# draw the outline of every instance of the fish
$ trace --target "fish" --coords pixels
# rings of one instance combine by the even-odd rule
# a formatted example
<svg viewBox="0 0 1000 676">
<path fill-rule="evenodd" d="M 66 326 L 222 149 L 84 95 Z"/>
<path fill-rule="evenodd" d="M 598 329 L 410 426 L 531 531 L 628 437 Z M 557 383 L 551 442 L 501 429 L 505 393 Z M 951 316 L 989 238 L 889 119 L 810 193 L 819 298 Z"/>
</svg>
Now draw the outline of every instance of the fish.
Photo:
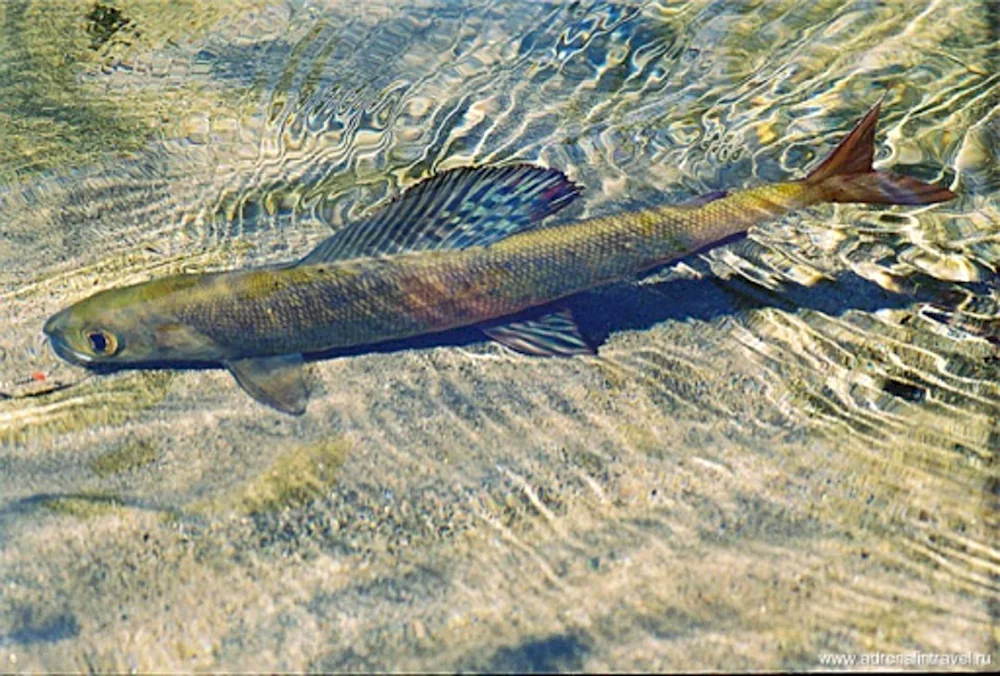
<svg viewBox="0 0 1000 676">
<path fill-rule="evenodd" d="M 882 100 L 878 100 L 828 156 L 802 178 L 726 192 L 716 191 L 685 202 L 549 224 L 541 223 L 579 198 L 582 189 L 559 170 L 526 163 L 449 169 L 417 183 L 381 209 L 338 230 L 298 261 L 248 269 L 170 276 L 101 291 L 52 315 L 42 329 L 56 354 L 70 363 L 98 370 L 207 364 L 227 367 L 241 388 L 257 401 L 289 415 L 304 414 L 309 396 L 304 357 L 475 325 L 490 338 L 526 355 L 549 356 L 596 354 L 596 346 L 584 337 L 563 298 L 628 278 L 699 251 L 711 249 L 791 211 L 825 203 L 924 205 L 951 200 L 956 196 L 948 187 L 873 168 L 874 134 Z"/>
</svg>

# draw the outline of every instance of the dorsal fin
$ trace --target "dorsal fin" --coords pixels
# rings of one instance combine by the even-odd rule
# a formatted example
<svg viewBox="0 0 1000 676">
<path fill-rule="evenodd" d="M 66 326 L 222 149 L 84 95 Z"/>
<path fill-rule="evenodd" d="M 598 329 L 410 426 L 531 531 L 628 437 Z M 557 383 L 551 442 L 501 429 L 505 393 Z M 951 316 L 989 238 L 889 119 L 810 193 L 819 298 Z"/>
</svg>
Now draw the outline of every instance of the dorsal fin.
<svg viewBox="0 0 1000 676">
<path fill-rule="evenodd" d="M 347 226 L 321 243 L 299 262 L 304 265 L 331 261 L 415 251 L 459 249 L 490 244 L 529 227 L 567 205 L 579 195 L 579 188 L 560 171 L 527 164 L 515 164 L 501 167 L 466 167 L 450 170 L 421 181 L 377 213 Z"/>
</svg>

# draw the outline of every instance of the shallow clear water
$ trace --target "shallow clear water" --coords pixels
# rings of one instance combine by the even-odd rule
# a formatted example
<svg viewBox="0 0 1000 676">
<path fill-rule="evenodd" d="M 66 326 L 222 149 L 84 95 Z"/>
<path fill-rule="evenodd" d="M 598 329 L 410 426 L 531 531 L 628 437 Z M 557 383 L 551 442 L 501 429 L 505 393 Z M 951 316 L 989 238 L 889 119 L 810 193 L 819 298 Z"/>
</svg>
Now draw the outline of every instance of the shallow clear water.
<svg viewBox="0 0 1000 676">
<path fill-rule="evenodd" d="M 985 2 L 537 2 L 191 2 L 8 2 L 0 5 L 0 282 L 6 330 L 0 336 L 0 664 L 4 670 L 397 670 L 811 669 L 828 652 L 997 653 L 1000 372 L 1000 238 L 998 21 Z M 599 357 L 531 360 L 465 332 L 311 364 L 314 395 L 305 417 L 290 419 L 252 402 L 224 371 L 138 371 L 98 377 L 58 361 L 42 340 L 41 325 L 51 313 L 93 292 L 182 270 L 218 270 L 297 258 L 330 232 L 436 170 L 523 159 L 562 169 L 586 189 L 569 219 L 801 175 L 885 91 L 876 164 L 951 185 L 961 198 L 929 208 L 817 207 L 753 230 L 748 239 L 573 300 L 587 332 L 604 340 Z"/>
</svg>

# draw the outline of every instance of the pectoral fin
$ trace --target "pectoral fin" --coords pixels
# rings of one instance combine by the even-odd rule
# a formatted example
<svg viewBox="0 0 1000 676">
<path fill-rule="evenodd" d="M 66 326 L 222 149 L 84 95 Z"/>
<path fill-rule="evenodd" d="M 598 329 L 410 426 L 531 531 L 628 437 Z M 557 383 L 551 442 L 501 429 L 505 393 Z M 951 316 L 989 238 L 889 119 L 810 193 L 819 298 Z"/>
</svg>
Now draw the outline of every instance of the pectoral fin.
<svg viewBox="0 0 1000 676">
<path fill-rule="evenodd" d="M 493 326 L 482 327 L 483 332 L 491 338 L 518 352 L 536 356 L 570 356 L 578 354 L 596 354 L 596 349 L 585 340 L 569 310 L 564 309 L 534 318 L 515 321 Z"/>
<path fill-rule="evenodd" d="M 224 362 L 241 387 L 252 397 L 259 402 L 291 415 L 299 415 L 304 414 L 309 393 L 305 382 L 303 360 L 301 354 L 292 354 L 273 357 L 244 359 Z"/>
</svg>

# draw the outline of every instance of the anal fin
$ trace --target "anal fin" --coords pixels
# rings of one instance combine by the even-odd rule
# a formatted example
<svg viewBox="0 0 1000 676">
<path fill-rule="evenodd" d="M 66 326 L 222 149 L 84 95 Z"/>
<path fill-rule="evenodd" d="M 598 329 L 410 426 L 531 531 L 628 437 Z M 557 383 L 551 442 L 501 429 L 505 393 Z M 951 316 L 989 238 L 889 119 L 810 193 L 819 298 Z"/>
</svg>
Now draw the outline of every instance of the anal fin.
<svg viewBox="0 0 1000 676">
<path fill-rule="evenodd" d="M 304 377 L 303 359 L 301 353 L 262 358 L 252 358 L 224 362 L 240 386 L 254 399 L 281 412 L 293 415 L 302 415 L 305 411 L 309 394 Z"/>
<path fill-rule="evenodd" d="M 569 309 L 562 309 L 534 318 L 512 321 L 507 323 L 483 327 L 481 329 L 487 336 L 518 352 L 535 356 L 569 356 L 581 354 L 597 354 L 596 349 L 588 343 L 581 333 Z"/>
</svg>

